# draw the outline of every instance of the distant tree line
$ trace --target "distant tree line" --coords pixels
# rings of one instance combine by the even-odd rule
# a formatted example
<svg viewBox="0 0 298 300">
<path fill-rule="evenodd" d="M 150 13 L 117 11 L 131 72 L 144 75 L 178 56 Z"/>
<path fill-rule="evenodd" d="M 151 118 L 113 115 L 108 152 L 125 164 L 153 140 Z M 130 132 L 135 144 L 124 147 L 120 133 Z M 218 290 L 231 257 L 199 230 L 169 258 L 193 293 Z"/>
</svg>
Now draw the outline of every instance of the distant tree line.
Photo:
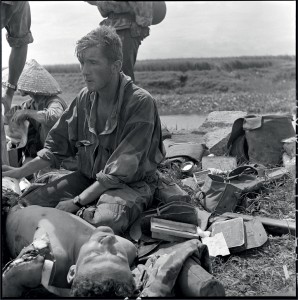
<svg viewBox="0 0 298 300">
<path fill-rule="evenodd" d="M 263 68 L 272 66 L 277 60 L 285 60 L 294 61 L 296 56 L 284 55 L 278 56 L 252 56 L 209 58 L 188 58 L 164 59 L 140 60 L 136 62 L 135 70 L 140 72 L 153 71 L 178 71 L 185 72 L 189 70 L 191 71 L 217 70 L 231 71 L 235 70 L 254 68 Z M 51 73 L 75 73 L 80 72 L 80 64 L 57 64 L 55 65 L 45 65 L 44 67 Z"/>
</svg>

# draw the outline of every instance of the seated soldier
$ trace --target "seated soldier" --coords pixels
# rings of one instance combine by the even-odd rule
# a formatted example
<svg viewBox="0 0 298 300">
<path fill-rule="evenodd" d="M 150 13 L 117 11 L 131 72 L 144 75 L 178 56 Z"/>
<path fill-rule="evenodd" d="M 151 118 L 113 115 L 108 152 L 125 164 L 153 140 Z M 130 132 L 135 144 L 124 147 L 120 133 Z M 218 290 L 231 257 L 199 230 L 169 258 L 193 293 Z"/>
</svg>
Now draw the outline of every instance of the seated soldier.
<svg viewBox="0 0 298 300">
<path fill-rule="evenodd" d="M 57 208 L 72 213 L 77 213 L 82 206 L 87 207 L 84 212 L 83 218 L 95 226 L 109 226 L 118 234 L 123 233 L 152 202 L 158 179 L 156 172 L 158 164 L 163 160 L 165 155 L 162 141 L 161 124 L 155 100 L 148 92 L 134 84 L 131 79 L 121 72 L 122 60 L 122 48 L 121 41 L 114 28 L 106 26 L 100 26 L 86 35 L 77 42 L 76 51 L 86 85 L 74 100 L 49 132 L 43 149 L 38 152 L 36 158 L 19 168 L 15 168 L 8 166 L 2 166 L 3 176 L 22 178 L 50 166 L 58 169 L 63 160 L 71 156 L 78 155 L 78 170 L 26 194 L 23 198 L 27 205 L 37 205 Z"/>
<path fill-rule="evenodd" d="M 169 255 L 161 255 L 149 260 L 148 269 L 151 273 L 142 272 L 139 277 L 135 278 L 137 273 L 130 270 L 137 255 L 137 250 L 133 243 L 128 240 L 114 234 L 111 228 L 104 226 L 96 228 L 78 217 L 60 210 L 33 205 L 25 208 L 17 205 L 10 209 L 6 220 L 5 227 L 7 246 L 12 256 L 17 258 L 5 266 L 2 278 L 2 292 L 4 297 L 20 297 L 27 291 L 42 285 L 50 292 L 56 295 L 64 297 L 68 296 L 83 297 L 99 296 L 111 298 L 116 297 L 127 297 L 138 295 L 142 297 L 165 297 L 172 296 L 172 290 L 176 282 L 184 292 L 184 296 L 224 296 L 223 286 L 206 271 L 201 267 L 209 263 L 208 249 L 197 240 L 190 240 L 181 244 L 179 250 L 175 251 L 171 250 Z M 197 252 L 195 263 L 191 265 L 186 260 Z M 146 281 L 143 286 L 138 284 L 146 277 Z M 145 270 L 138 265 L 135 270 Z"/>
</svg>

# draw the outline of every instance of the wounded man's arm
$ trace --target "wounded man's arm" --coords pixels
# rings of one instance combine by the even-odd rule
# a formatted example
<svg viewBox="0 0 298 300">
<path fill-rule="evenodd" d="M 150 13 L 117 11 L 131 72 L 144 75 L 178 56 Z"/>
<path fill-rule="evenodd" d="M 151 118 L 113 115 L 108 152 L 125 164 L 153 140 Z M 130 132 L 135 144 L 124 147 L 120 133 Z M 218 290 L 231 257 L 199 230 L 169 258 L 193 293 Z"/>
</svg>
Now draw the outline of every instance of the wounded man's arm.
<svg viewBox="0 0 298 300">
<path fill-rule="evenodd" d="M 34 235 L 33 242 L 27 246 L 22 249 L 17 257 L 6 265 L 2 274 L 3 292 L 3 297 L 17 297 L 21 296 L 23 292 L 30 288 L 34 288 L 39 286 L 42 282 L 42 275 L 44 264 L 46 258 L 52 258 L 52 254 L 48 235 L 40 223 L 36 230 Z"/>
<path fill-rule="evenodd" d="M 25 260 L 22 258 L 18 258 L 14 260 L 2 274 L 2 293 L 3 297 L 20 297 L 25 290 L 39 286 L 41 282 L 41 277 L 44 260 L 44 257 L 38 255 L 32 259 Z"/>
</svg>

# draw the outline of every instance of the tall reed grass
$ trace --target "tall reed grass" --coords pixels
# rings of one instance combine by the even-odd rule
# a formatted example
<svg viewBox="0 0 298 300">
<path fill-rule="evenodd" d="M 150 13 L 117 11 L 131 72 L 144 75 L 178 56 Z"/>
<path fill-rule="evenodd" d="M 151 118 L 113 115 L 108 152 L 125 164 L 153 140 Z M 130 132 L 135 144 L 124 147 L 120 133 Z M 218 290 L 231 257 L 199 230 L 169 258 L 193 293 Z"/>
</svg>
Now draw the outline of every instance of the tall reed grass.
<svg viewBox="0 0 298 300">
<path fill-rule="evenodd" d="M 185 72 L 189 70 L 194 71 L 218 70 L 229 71 L 253 68 L 264 68 L 272 66 L 279 63 L 280 60 L 295 61 L 295 56 L 283 55 L 285 56 L 252 56 L 217 58 L 188 58 L 164 59 L 140 60 L 136 62 L 135 69 L 136 72 L 151 71 L 178 71 Z M 75 73 L 80 71 L 79 63 L 75 64 L 67 64 L 45 65 L 45 68 L 51 73 Z"/>
</svg>

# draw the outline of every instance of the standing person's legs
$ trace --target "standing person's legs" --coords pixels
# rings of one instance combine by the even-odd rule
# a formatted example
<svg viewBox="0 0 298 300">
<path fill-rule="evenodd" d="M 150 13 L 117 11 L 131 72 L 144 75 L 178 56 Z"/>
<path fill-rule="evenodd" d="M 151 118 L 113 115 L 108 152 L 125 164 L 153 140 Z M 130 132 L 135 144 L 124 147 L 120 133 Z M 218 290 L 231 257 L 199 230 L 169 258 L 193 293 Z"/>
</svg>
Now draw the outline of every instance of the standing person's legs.
<svg viewBox="0 0 298 300">
<path fill-rule="evenodd" d="M 48 207 L 54 207 L 61 201 L 72 199 L 83 191 L 92 184 L 94 180 L 88 178 L 78 171 L 76 171 L 62 177 L 49 183 L 21 196 L 20 203 L 25 206 L 34 205 L 38 205 Z"/>
<path fill-rule="evenodd" d="M 139 45 L 140 47 L 141 42 L 141 38 L 139 37 L 133 37 L 132 38 L 130 29 L 126 29 L 122 30 L 118 30 L 117 33 L 121 39 L 122 43 L 123 60 L 122 69 L 122 70 L 126 75 L 130 76 L 133 81 L 135 81 L 134 72 L 134 66 L 136 61 Z"/>
</svg>

